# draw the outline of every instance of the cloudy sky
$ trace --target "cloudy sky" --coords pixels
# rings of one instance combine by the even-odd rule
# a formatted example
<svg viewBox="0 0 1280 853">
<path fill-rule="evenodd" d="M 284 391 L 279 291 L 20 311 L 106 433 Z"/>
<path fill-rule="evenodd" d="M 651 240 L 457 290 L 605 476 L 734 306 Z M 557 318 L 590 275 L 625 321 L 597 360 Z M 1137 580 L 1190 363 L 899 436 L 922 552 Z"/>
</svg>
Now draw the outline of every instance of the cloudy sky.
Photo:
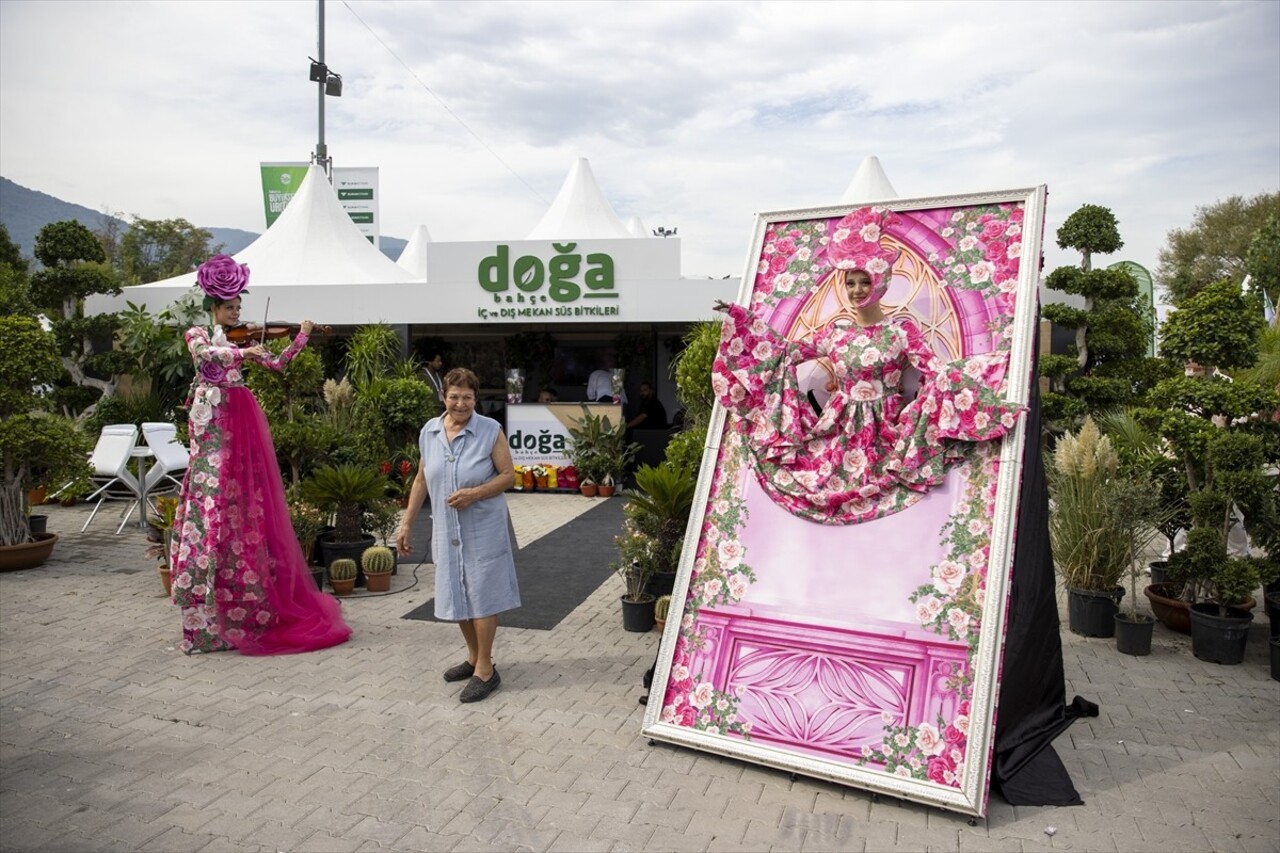
<svg viewBox="0 0 1280 853">
<path fill-rule="evenodd" d="M 1077 260 L 1053 246 L 1053 231 L 1081 203 L 1099 203 L 1115 211 L 1127 246 L 1109 260 L 1131 259 L 1153 270 L 1169 229 L 1189 225 L 1197 206 L 1280 188 L 1280 2 L 1239 2 L 458 2 L 327 0 L 326 60 L 345 79 L 343 96 L 326 99 L 326 140 L 336 165 L 380 166 L 383 233 L 405 238 L 422 222 L 436 240 L 520 239 L 537 224 L 577 157 L 587 157 L 604 192 L 623 221 L 637 214 L 649 228 L 679 227 L 686 274 L 740 274 L 755 212 L 837 203 L 865 155 L 877 155 L 901 198 L 1048 185 L 1047 267 Z M 317 141 L 317 93 L 307 78 L 309 56 L 317 55 L 316 0 L 228 1 L 0 0 L 0 174 L 22 185 L 96 209 L 262 231 L 260 161 L 307 160 Z"/>
</svg>

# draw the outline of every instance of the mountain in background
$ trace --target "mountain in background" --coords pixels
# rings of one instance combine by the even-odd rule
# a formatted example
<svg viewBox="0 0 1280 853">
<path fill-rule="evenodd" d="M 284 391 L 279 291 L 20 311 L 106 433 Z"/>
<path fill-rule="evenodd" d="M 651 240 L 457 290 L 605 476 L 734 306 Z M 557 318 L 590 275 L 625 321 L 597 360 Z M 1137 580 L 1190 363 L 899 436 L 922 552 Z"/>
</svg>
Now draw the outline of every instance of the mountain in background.
<svg viewBox="0 0 1280 853">
<path fill-rule="evenodd" d="M 106 220 L 117 219 L 102 212 L 56 198 L 45 193 L 23 187 L 6 178 L 0 177 L 0 222 L 6 226 L 12 239 L 20 248 L 24 257 L 33 258 L 35 239 L 40 229 L 48 223 L 75 219 L 92 231 L 100 230 Z M 200 226 L 212 233 L 211 248 L 222 244 L 222 251 L 233 255 L 242 250 L 258 238 L 261 234 L 240 229 Z M 393 261 L 398 260 L 408 240 L 381 235 L 381 251 Z M 128 227 L 128 222 L 118 220 L 122 235 Z"/>
</svg>

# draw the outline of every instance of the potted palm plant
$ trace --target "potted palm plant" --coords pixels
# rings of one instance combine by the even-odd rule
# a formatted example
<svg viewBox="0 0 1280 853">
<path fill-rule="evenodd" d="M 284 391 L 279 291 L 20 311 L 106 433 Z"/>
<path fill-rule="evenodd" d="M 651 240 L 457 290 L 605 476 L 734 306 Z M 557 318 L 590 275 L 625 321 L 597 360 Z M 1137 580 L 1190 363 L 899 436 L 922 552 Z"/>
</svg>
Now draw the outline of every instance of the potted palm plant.
<svg viewBox="0 0 1280 853">
<path fill-rule="evenodd" d="M 357 560 L 364 550 L 376 544 L 375 537 L 361 529 L 364 510 L 386 493 L 386 480 L 374 468 L 348 463 L 318 468 L 303 484 L 302 495 L 308 500 L 334 513 L 334 530 L 321 536 L 327 569 L 331 568 L 333 561 L 337 559 Z M 357 572 L 357 584 L 363 579 Z"/>
<path fill-rule="evenodd" d="M 693 472 L 686 468 L 673 466 L 665 462 L 657 466 L 642 465 L 635 471 L 635 490 L 625 490 L 624 531 L 616 540 L 624 559 L 642 559 L 651 561 L 651 579 L 648 591 L 659 596 L 672 592 L 696 486 Z"/>
<path fill-rule="evenodd" d="M 28 518 L 27 492 L 41 483 L 83 479 L 89 474 L 87 459 L 90 443 L 69 418 L 50 412 L 50 401 L 36 390 L 51 384 L 64 372 L 53 335 L 43 330 L 36 318 L 20 314 L 0 315 L 0 570 L 33 568 L 45 562 L 58 539 L 54 533 L 32 534 Z"/>
<path fill-rule="evenodd" d="M 1068 592 L 1068 614 L 1070 631 L 1090 637 L 1112 637 L 1115 631 L 1115 615 L 1124 592 L 1119 583 L 1129 565 L 1131 550 L 1128 530 L 1119 522 L 1112 498 L 1124 482 L 1117 471 L 1119 459 L 1109 439 L 1101 434 L 1092 418 L 1087 416 L 1078 433 L 1065 435 L 1057 442 L 1047 472 L 1051 506 L 1049 532 L 1055 562 Z"/>
</svg>

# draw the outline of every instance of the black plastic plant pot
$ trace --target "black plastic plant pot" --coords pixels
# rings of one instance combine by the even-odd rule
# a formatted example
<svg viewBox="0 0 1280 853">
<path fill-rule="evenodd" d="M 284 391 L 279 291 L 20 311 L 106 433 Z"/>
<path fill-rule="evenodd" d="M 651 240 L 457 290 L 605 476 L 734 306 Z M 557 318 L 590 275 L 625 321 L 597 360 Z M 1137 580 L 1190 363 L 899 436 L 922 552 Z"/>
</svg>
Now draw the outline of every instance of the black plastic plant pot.
<svg viewBox="0 0 1280 853">
<path fill-rule="evenodd" d="M 1211 603 L 1192 604 L 1190 613 L 1192 652 L 1197 659 L 1227 665 L 1240 664 L 1244 658 L 1252 616 L 1251 612 L 1232 607 L 1227 608 L 1227 616 L 1220 616 L 1218 605 Z"/>
<path fill-rule="evenodd" d="M 1117 613 L 1114 617 L 1114 623 L 1117 651 L 1123 654 L 1135 656 L 1145 656 L 1150 654 L 1155 623 L 1156 619 L 1139 614 L 1135 619 L 1131 619 L 1127 614 Z"/>
<path fill-rule="evenodd" d="M 1124 593 L 1123 588 L 1117 586 L 1113 590 L 1100 591 L 1072 588 L 1068 592 L 1068 617 L 1069 628 L 1072 632 L 1086 637 L 1109 638 L 1115 635 L 1115 616 L 1118 612 L 1118 605 Z"/>
<path fill-rule="evenodd" d="M 630 632 L 649 632 L 656 624 L 654 612 L 655 596 L 645 594 L 635 601 L 630 601 L 625 596 L 621 598 L 624 630 Z"/>
</svg>

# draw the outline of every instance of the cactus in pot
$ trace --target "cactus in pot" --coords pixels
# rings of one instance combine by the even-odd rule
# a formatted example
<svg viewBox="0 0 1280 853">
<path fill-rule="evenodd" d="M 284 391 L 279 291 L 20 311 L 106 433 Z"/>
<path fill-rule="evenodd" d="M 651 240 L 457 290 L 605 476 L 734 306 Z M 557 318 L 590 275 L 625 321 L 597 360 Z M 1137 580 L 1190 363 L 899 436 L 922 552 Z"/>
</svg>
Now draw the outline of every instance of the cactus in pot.
<svg viewBox="0 0 1280 853">
<path fill-rule="evenodd" d="M 332 562 L 328 569 L 329 579 L 335 595 L 349 595 L 354 587 L 356 576 L 357 566 L 355 560 L 347 558 L 340 558 Z"/>
<path fill-rule="evenodd" d="M 363 552 L 361 558 L 361 565 L 365 574 L 367 592 L 389 592 L 391 573 L 395 565 L 395 557 L 391 549 L 381 546 L 373 546 Z"/>
</svg>

